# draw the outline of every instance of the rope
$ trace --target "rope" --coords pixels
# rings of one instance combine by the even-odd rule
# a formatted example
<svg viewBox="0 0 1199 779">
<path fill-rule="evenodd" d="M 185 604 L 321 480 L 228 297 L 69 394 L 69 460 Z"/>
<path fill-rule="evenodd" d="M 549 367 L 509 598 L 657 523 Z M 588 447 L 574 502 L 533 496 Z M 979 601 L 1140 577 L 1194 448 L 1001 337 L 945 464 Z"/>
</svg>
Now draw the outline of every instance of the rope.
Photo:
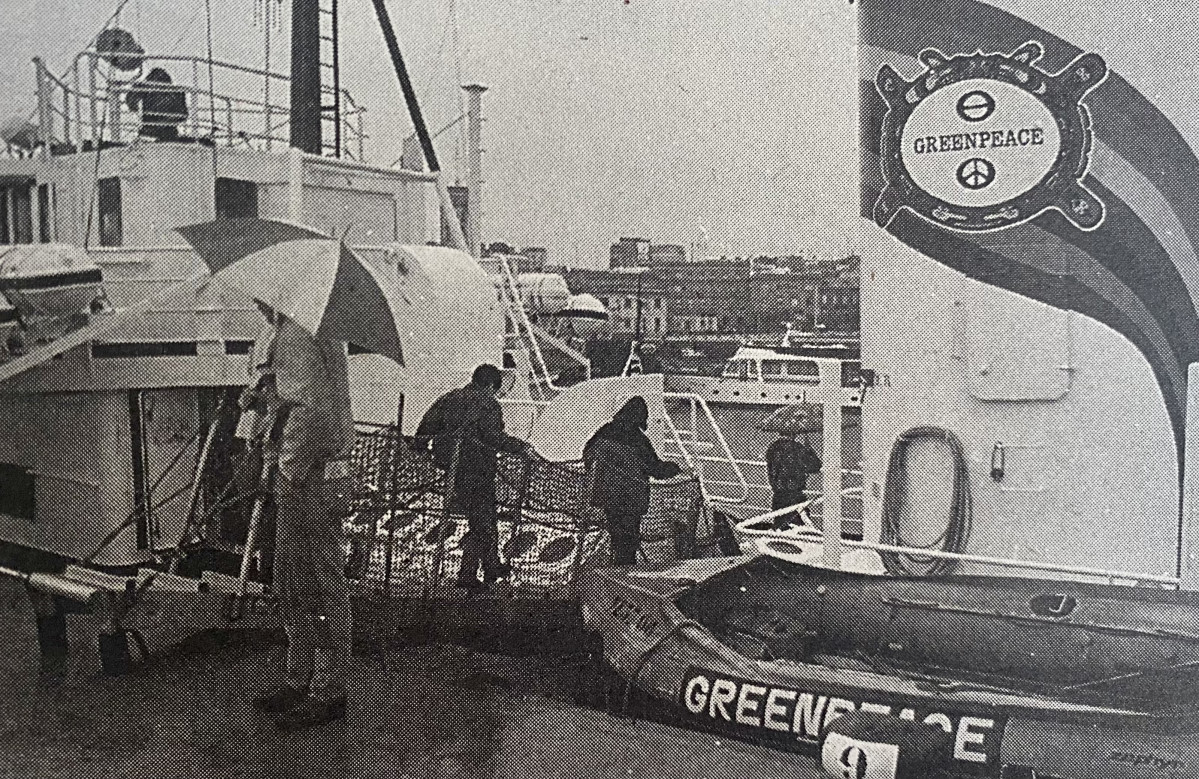
<svg viewBox="0 0 1199 779">
<path fill-rule="evenodd" d="M 910 429 L 899 436 L 890 454 L 883 500 L 882 523 L 882 541 L 887 544 L 958 553 L 964 551 L 972 527 L 972 503 L 966 459 L 961 441 L 951 432 L 940 427 L 924 426 Z M 906 502 L 906 460 L 909 447 L 917 440 L 943 440 L 949 448 L 954 463 L 952 495 L 948 521 L 943 533 L 926 545 L 914 545 L 904 538 L 900 525 L 900 517 Z M 959 561 L 925 557 L 912 553 L 881 552 L 882 561 L 890 574 L 908 576 L 941 576 L 952 573 Z M 914 570 L 912 563 L 925 567 L 922 571 Z"/>
</svg>

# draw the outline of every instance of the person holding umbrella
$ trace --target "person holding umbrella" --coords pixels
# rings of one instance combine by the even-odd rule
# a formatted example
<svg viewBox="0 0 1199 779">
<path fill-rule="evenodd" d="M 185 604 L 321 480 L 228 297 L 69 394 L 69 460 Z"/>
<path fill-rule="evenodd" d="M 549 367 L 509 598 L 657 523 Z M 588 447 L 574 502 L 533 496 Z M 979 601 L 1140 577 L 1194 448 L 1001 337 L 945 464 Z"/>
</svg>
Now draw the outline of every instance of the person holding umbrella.
<svg viewBox="0 0 1199 779">
<path fill-rule="evenodd" d="M 273 587 L 279 598 L 287 640 L 285 683 L 257 694 L 252 703 L 287 730 L 325 723 L 344 716 L 346 703 L 345 682 L 349 662 L 352 621 L 349 588 L 345 577 L 341 519 L 345 509 L 340 503 L 355 437 L 350 405 L 345 344 L 316 338 L 285 316 L 274 311 L 268 316 L 273 325 L 256 386 L 243 395 L 243 407 L 262 406 L 271 410 L 262 429 L 264 456 L 274 461 L 274 497 L 277 510 Z"/>
<path fill-rule="evenodd" d="M 300 224 L 252 218 L 225 218 L 177 229 L 206 265 L 183 285 L 203 283 L 208 275 L 254 299 L 273 324 L 256 350 L 255 388 L 243 395 L 243 408 L 256 406 L 267 411 L 267 420 L 257 428 L 267 436 L 264 455 L 275 458 L 276 543 L 273 586 L 279 598 L 288 640 L 285 683 L 254 696 L 253 706 L 272 715 L 280 727 L 294 730 L 340 719 L 345 716 L 352 619 L 342 548 L 342 519 L 349 490 L 349 459 L 355 439 L 349 392 L 346 343 L 351 343 L 404 364 L 400 332 L 414 328 L 413 307 L 396 288 L 396 281 L 338 241 Z"/>
<path fill-rule="evenodd" d="M 768 477 L 772 491 L 772 510 L 778 510 L 806 502 L 806 483 L 809 475 L 820 471 L 823 463 L 807 439 L 806 428 L 812 413 L 806 404 L 796 406 L 787 406 L 768 417 L 761 425 L 764 430 L 778 432 L 779 436 L 768 448 L 765 455 Z M 790 524 L 789 514 L 779 514 L 774 520 L 775 529 L 783 529 Z M 802 429 L 805 434 L 803 442 L 797 438 Z"/>
</svg>

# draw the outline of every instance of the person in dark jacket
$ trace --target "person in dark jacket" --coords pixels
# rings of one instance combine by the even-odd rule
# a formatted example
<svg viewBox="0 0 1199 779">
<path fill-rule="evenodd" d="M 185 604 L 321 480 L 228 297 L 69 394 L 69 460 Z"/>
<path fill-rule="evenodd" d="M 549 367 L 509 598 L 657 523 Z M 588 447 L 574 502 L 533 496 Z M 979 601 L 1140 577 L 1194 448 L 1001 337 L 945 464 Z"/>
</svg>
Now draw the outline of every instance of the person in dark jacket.
<svg viewBox="0 0 1199 779">
<path fill-rule="evenodd" d="M 583 453 L 591 485 L 590 504 L 603 511 L 610 536 L 612 565 L 634 565 L 640 542 L 641 522 L 649 507 L 649 478 L 668 479 L 680 473 L 680 466 L 659 457 L 645 432 L 649 415 L 647 403 L 641 396 L 634 396 L 618 410 L 611 421 L 603 425 L 586 443 Z"/>
<path fill-rule="evenodd" d="M 438 466 L 453 473 L 451 506 L 462 508 L 468 524 L 468 532 L 462 542 L 463 555 L 457 582 L 460 587 L 482 591 L 509 572 L 499 559 L 495 483 L 496 453 L 528 454 L 533 451 L 529 443 L 505 433 L 501 409 L 496 397 L 501 385 L 502 373 L 495 365 L 484 364 L 475 369 L 470 384 L 443 395 L 428 409 L 416 431 L 417 445 L 426 446 L 431 442 L 434 459 Z M 482 582 L 476 576 L 481 566 L 483 575 Z"/>
<path fill-rule="evenodd" d="M 178 126 L 186 120 L 188 114 L 187 101 L 183 88 L 173 84 L 170 75 L 162 68 L 153 68 L 143 80 L 133 85 L 126 97 L 126 102 L 130 110 L 139 112 L 141 119 L 140 135 L 160 141 L 174 141 L 179 139 Z"/>
<path fill-rule="evenodd" d="M 807 441 L 800 442 L 793 433 L 780 432 L 779 438 L 768 447 L 766 454 L 768 476 L 773 493 L 772 510 L 782 509 L 806 501 L 806 482 L 810 474 L 821 471 L 822 461 Z M 775 528 L 783 528 L 790 524 L 790 514 L 775 516 Z"/>
</svg>

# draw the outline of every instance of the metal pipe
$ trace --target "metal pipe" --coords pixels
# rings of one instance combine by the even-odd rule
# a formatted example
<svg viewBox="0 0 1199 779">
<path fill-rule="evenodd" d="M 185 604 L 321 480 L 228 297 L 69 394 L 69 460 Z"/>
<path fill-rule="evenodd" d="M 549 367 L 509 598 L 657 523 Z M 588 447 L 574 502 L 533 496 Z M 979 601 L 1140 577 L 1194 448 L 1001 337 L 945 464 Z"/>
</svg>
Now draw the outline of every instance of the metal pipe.
<svg viewBox="0 0 1199 779">
<path fill-rule="evenodd" d="M 94 146 L 98 147 L 102 141 L 100 130 L 100 117 L 97 92 L 98 87 L 95 57 L 88 57 L 89 99 L 89 113 L 90 129 L 89 136 Z"/>
<path fill-rule="evenodd" d="M 59 575 L 39 572 L 24 572 L 0 565 L 0 575 L 20 580 L 33 589 L 46 594 L 85 604 L 93 609 L 103 605 L 105 592 L 92 586 L 71 580 Z"/>
<path fill-rule="evenodd" d="M 340 69 L 340 55 L 339 4 L 338 0 L 332 0 L 330 15 L 331 19 L 332 68 L 333 88 L 334 152 L 334 157 L 341 157 L 343 144 L 342 131 L 342 103 Z"/>
<path fill-rule="evenodd" d="M 222 396 L 218 404 L 201 448 L 193 474 L 193 478 L 187 511 L 185 515 L 185 534 L 192 532 L 192 528 L 199 506 L 202 495 L 203 481 L 207 468 L 211 450 L 220 426 L 221 418 L 226 402 L 226 397 Z M 167 571 L 172 574 L 176 573 L 180 557 L 177 555 L 172 557 Z M 184 536 L 180 542 L 185 543 L 191 540 Z"/>
<path fill-rule="evenodd" d="M 823 549 L 825 566 L 832 569 L 840 569 L 842 552 L 842 526 L 843 520 L 841 500 L 843 456 L 842 425 L 843 410 L 841 403 L 823 403 L 822 470 L 823 480 L 822 493 L 824 497 L 823 523 L 824 544 Z M 840 381 L 840 365 L 821 361 L 819 365 L 820 386 L 832 386 Z"/>
<path fill-rule="evenodd" d="M 917 554 L 928 557 L 1020 569 L 1066 573 L 1104 579 L 1111 583 L 1120 580 L 1139 582 L 1149 582 L 1174 587 L 1179 586 L 1180 580 L 1173 576 L 1103 569 L 1042 562 L 922 549 L 872 542 L 843 539 L 842 544 L 848 547 L 905 554 Z M 820 541 L 820 536 L 812 532 L 799 536 L 758 531 L 760 537 L 755 543 L 760 544 L 771 539 Z M 768 546 L 764 551 L 769 554 Z M 738 524 L 738 531 L 743 530 Z"/>
<path fill-rule="evenodd" d="M 482 187 L 482 122 L 481 95 L 487 88 L 480 84 L 469 84 L 462 87 L 468 94 L 468 143 L 469 177 L 466 238 L 470 253 L 477 258 L 481 256 L 481 230 L 483 210 Z"/>
<path fill-rule="evenodd" d="M 51 141 L 52 130 L 50 123 L 49 90 L 45 65 L 40 57 L 35 57 L 34 61 L 36 73 L 36 82 L 38 106 L 37 107 L 39 124 L 38 129 L 38 138 L 42 145 L 41 155 L 48 158 Z"/>
<path fill-rule="evenodd" d="M 252 510 L 251 518 L 243 548 L 243 553 L 239 569 L 237 594 L 243 596 L 247 593 L 248 589 L 251 563 L 258 544 L 258 537 L 261 529 L 262 519 L 268 497 L 274 490 L 274 481 L 277 477 L 275 463 L 267 457 L 263 465 L 259 480 L 259 493 L 256 497 Z"/>
</svg>

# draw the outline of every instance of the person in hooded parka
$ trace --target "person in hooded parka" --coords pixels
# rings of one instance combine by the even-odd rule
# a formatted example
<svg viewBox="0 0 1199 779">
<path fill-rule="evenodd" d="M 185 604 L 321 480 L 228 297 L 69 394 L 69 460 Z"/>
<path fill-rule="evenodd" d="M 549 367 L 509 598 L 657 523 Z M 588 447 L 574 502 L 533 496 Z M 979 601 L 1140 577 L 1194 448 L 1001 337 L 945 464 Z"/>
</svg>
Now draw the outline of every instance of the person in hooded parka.
<svg viewBox="0 0 1199 779">
<path fill-rule="evenodd" d="M 612 565 L 632 565 L 636 563 L 636 553 L 640 545 L 641 523 L 649 507 L 649 479 L 668 479 L 680 473 L 680 466 L 659 457 L 646 433 L 649 415 L 648 406 L 643 397 L 635 396 L 618 410 L 611 421 L 603 425 L 587 442 L 583 451 L 590 487 L 590 504 L 603 512 L 611 539 Z"/>
</svg>

